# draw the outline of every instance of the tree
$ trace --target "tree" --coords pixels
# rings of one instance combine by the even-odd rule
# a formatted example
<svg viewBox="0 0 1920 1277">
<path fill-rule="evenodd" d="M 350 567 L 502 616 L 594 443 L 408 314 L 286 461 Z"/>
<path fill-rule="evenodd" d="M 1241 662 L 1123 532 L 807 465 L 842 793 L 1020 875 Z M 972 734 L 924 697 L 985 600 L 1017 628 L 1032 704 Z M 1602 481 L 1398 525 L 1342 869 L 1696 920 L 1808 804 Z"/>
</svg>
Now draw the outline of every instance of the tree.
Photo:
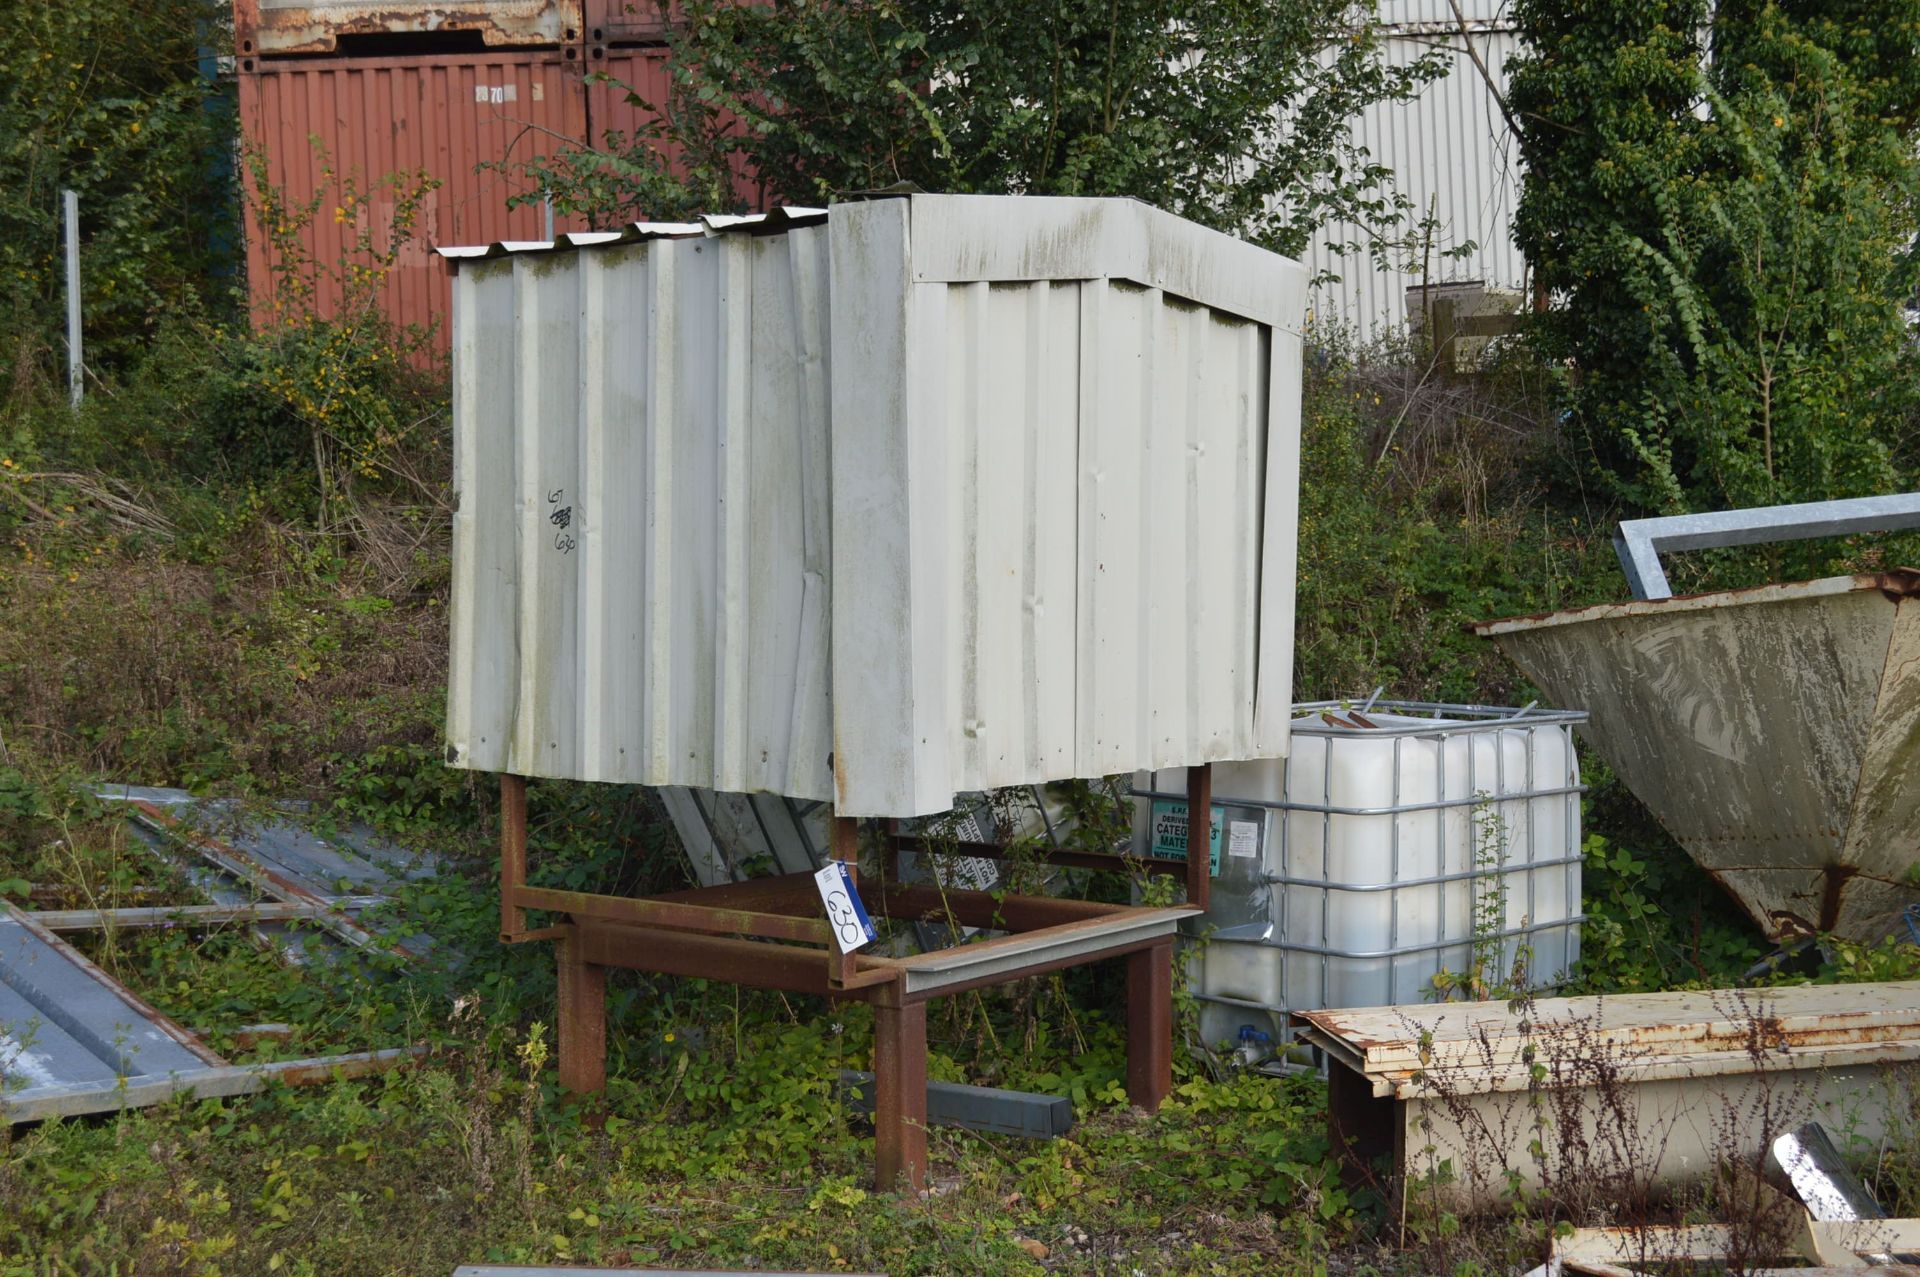
<svg viewBox="0 0 1920 1277">
<path fill-rule="evenodd" d="M 229 152 L 233 128 L 230 95 L 212 77 L 210 45 L 219 9 L 211 0 L 163 0 L 137 5 L 80 0 L 74 3 L 12 5 L 0 29 L 0 296 L 0 332 L 16 395 L 38 375 L 57 342 L 63 307 L 61 188 L 75 189 L 80 197 L 89 363 L 140 353 L 159 315 L 202 286 L 236 245 Z"/>
<path fill-rule="evenodd" d="M 1555 305 L 1536 333 L 1544 353 L 1566 366 L 1569 422 L 1607 490 L 1630 505 L 1667 511 L 1822 499 L 1896 490 L 1910 471 L 1904 443 L 1913 406 L 1913 355 L 1904 311 L 1916 292 L 1914 106 L 1920 99 L 1920 4 L 1757 0 L 1627 0 L 1575 5 L 1520 0 L 1514 11 L 1529 50 L 1512 68 L 1510 104 L 1520 122 L 1526 174 L 1515 234 Z"/>
<path fill-rule="evenodd" d="M 1383 59 L 1369 4 L 1343 0 L 1274 4 L 1266 0 L 777 0 L 767 5 L 691 0 L 672 46 L 673 98 L 656 104 L 662 123 L 636 136 L 608 135 L 602 148 L 564 153 L 530 166 L 561 208 L 605 223 L 778 202 L 819 203 L 841 193 L 906 183 L 941 192 L 1135 196 L 1185 216 L 1297 254 L 1315 227 L 1333 215 L 1388 227 L 1405 212 L 1383 169 L 1349 139 L 1348 121 L 1369 103 L 1408 97 L 1443 68 L 1435 57 L 1396 67 Z"/>
</svg>

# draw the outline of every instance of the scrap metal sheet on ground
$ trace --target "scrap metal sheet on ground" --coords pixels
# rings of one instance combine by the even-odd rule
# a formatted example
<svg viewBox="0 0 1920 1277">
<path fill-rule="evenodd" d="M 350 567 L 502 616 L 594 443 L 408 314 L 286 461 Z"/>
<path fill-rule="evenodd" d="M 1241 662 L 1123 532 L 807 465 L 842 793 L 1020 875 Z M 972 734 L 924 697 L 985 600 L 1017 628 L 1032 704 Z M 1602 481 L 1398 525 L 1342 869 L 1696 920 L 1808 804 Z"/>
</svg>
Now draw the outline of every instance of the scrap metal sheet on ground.
<svg viewBox="0 0 1920 1277">
<path fill-rule="evenodd" d="M 190 852 L 194 862 L 186 867 L 187 878 L 215 904 L 244 905 L 266 898 L 321 908 L 317 931 L 354 948 L 391 944 L 416 957 L 433 947 L 430 937 L 410 934 L 376 915 L 361 924 L 360 911 L 382 904 L 402 884 L 431 877 L 439 867 L 434 857 L 385 843 L 365 827 L 351 826 L 326 837 L 298 823 L 299 808 L 289 808 L 284 815 L 250 811 L 229 800 L 201 799 L 178 789 L 112 785 L 96 790 L 101 799 L 126 805 L 135 834 L 165 859 L 179 861 Z M 305 958 L 316 929 L 312 924 L 261 923 L 253 932 L 296 962 Z"/>
<path fill-rule="evenodd" d="M 12 1110 L 63 1091 L 92 1090 L 223 1066 L 225 1061 L 113 979 L 74 948 L 35 922 L 29 914 L 0 902 L 0 1109 Z"/>
<path fill-rule="evenodd" d="M 34 915 L 0 901 L 0 1116 L 10 1123 L 105 1112 L 155 1103 L 177 1094 L 234 1095 L 258 1090 L 271 1079 L 303 1084 L 342 1074 L 357 1076 L 400 1065 L 419 1052 L 410 1048 L 253 1065 L 232 1065 L 87 958 Z M 376 945 L 419 956 L 432 946 L 426 937 L 406 935 L 404 926 L 370 911 L 405 882 L 434 873 L 434 860 L 381 842 L 362 829 L 321 837 L 286 816 L 249 817 L 233 803 L 199 799 L 177 790 L 112 785 L 98 792 L 106 800 L 124 804 L 137 834 L 163 858 L 183 866 L 189 881 L 217 905 L 242 906 L 268 900 L 315 911 L 298 922 L 257 922 L 254 933 L 290 960 L 305 960 L 312 936 L 323 936 L 335 954 Z M 84 929 L 86 916 L 98 920 L 153 910 L 54 911 L 49 920 L 70 929 Z"/>
</svg>

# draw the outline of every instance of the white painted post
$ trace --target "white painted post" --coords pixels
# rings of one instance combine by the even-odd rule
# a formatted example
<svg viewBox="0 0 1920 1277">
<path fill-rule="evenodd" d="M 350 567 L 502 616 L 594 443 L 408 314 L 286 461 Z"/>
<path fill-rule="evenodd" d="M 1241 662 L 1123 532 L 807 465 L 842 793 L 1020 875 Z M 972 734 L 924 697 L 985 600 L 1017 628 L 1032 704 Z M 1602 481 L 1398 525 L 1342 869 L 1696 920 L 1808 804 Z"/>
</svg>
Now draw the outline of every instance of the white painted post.
<svg viewBox="0 0 1920 1277">
<path fill-rule="evenodd" d="M 80 259 L 79 246 L 79 212 L 77 191 L 63 190 L 65 225 L 65 247 L 67 290 L 68 367 L 71 405 L 78 408 L 82 400 L 84 377 L 82 342 Z"/>
</svg>

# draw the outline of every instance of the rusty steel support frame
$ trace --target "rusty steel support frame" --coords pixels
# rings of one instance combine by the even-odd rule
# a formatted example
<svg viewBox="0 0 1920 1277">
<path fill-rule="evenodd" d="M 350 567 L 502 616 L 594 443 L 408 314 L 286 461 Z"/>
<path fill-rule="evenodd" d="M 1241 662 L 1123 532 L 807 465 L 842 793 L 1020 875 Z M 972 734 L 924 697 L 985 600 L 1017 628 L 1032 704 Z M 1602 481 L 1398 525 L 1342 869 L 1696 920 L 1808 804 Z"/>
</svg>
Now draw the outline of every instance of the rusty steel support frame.
<svg viewBox="0 0 1920 1277">
<path fill-rule="evenodd" d="M 1189 829 L 1202 828 L 1209 832 L 1199 857 L 1190 853 L 1184 861 L 1145 859 L 1129 854 L 1040 849 L 1034 857 L 1041 862 L 1062 867 L 1121 873 L 1138 873 L 1182 878 L 1188 903 L 1203 910 L 1209 908 L 1211 869 L 1211 763 L 1187 768 Z M 941 842 L 941 850 L 968 857 L 994 859 L 1004 858 L 1009 852 L 1003 845 L 968 841 Z M 884 843 L 889 860 L 888 882 L 897 880 L 897 854 L 920 849 L 922 842 L 918 836 L 889 831 Z"/>
<path fill-rule="evenodd" d="M 1209 908 L 1211 868 L 1212 780 L 1210 763 L 1187 768 L 1188 817 L 1187 855 L 1185 865 L 1188 903 L 1202 910 Z"/>
<path fill-rule="evenodd" d="M 933 997 L 1011 981 L 1094 961 L 1124 957 L 1127 964 L 1128 1095 L 1133 1104 L 1153 1112 L 1170 1094 L 1172 1047 L 1172 936 L 1122 938 L 1063 956 L 1042 953 L 993 973 L 914 992 L 902 961 L 836 952 L 807 874 L 679 891 L 643 899 L 560 891 L 527 885 L 527 789 L 522 776 L 501 776 L 501 941 L 555 940 L 558 975 L 557 1053 L 561 1084 L 574 1093 L 593 1093 L 605 1087 L 606 971 L 620 967 L 870 1003 L 875 1013 L 876 1183 L 924 1188 L 927 1173 L 926 1006 Z M 1141 912 L 1132 906 L 899 884 L 890 872 L 869 891 L 874 915 L 901 919 L 934 916 L 1026 936 L 1055 932 L 1063 936 Z M 1151 868 L 1185 874 L 1189 903 L 1205 907 L 1209 865 L 1203 841 L 1200 856 Z M 1210 768 L 1189 771 L 1190 828 L 1209 828 Z M 857 874 L 858 824 L 836 816 L 830 826 L 832 854 Z M 527 925 L 528 909 L 561 915 L 567 921 L 535 930 Z M 1109 855 L 1098 868 L 1126 869 L 1142 862 Z M 896 834 L 885 841 L 888 861 L 905 844 Z"/>
</svg>

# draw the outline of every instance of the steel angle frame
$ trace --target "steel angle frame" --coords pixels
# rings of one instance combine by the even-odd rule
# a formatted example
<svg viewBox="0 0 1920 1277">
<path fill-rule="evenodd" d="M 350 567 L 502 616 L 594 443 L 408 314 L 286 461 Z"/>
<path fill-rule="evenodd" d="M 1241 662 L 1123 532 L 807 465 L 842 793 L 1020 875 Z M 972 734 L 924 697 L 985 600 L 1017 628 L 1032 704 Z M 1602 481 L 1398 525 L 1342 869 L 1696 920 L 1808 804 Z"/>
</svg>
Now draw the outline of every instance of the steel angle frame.
<svg viewBox="0 0 1920 1277">
<path fill-rule="evenodd" d="M 1920 528 L 1920 492 L 1892 495 L 1622 521 L 1615 536 L 1615 548 L 1634 599 L 1655 600 L 1673 597 L 1659 557 L 1667 552 L 1818 538 L 1868 532 Z"/>
<path fill-rule="evenodd" d="M 872 915 L 904 922 L 936 920 L 1003 933 L 991 939 L 902 958 L 837 952 L 811 874 L 795 873 L 635 898 L 556 890 L 529 885 L 526 778 L 501 774 L 501 942 L 556 941 L 559 999 L 557 1034 L 560 1081 L 573 1092 L 594 1093 L 605 1087 L 606 970 L 626 968 L 869 1003 L 875 1009 L 874 1100 L 877 1184 L 887 1189 L 903 1178 L 916 1189 L 926 1183 L 927 1074 L 926 1005 L 931 999 L 1115 958 L 1127 961 L 1128 1095 L 1137 1106 L 1155 1111 L 1172 1089 L 1172 954 L 1179 924 L 1207 906 L 1209 864 L 1205 856 L 1157 865 L 1127 857 L 1040 852 L 1040 859 L 1086 868 L 1183 874 L 1189 899 L 1184 907 L 1158 908 L 909 884 L 899 881 L 899 851 L 938 850 L 886 823 L 880 881 L 866 884 Z M 858 881 L 858 821 L 836 816 L 829 821 L 830 853 Z M 1211 769 L 1190 767 L 1187 786 L 1203 829 L 1211 811 Z M 966 845 L 967 855 L 1006 855 L 1007 848 Z M 557 920 L 541 927 L 528 922 L 535 910 Z"/>
</svg>

